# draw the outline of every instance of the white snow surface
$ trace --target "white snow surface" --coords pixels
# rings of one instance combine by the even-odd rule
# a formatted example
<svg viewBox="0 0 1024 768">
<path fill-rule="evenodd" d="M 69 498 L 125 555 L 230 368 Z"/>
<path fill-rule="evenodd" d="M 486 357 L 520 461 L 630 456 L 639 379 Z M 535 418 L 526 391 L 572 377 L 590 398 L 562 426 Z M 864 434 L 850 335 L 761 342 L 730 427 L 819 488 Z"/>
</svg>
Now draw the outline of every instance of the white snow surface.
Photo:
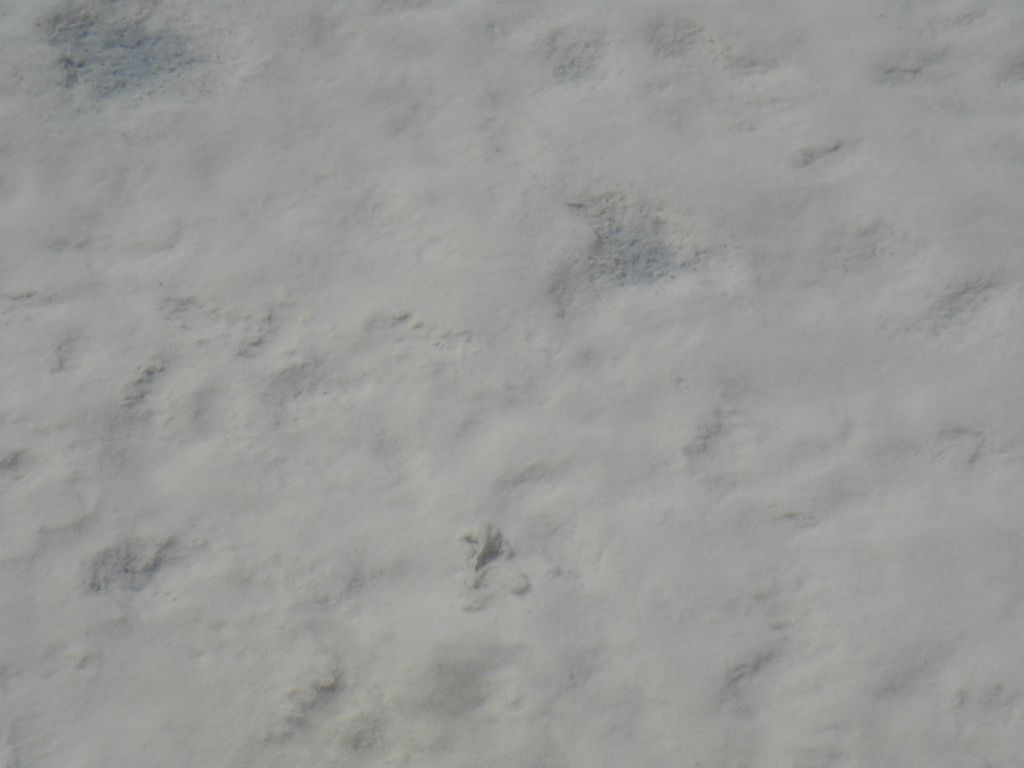
<svg viewBox="0 0 1024 768">
<path fill-rule="evenodd" d="M 431 768 L 1019 768 L 1024 765 L 1024 405 L 1024 5 L 1017 0 L 113 0 L 10 0 L 0 6 L 0 759 L 2 768 L 345 766 Z"/>
</svg>

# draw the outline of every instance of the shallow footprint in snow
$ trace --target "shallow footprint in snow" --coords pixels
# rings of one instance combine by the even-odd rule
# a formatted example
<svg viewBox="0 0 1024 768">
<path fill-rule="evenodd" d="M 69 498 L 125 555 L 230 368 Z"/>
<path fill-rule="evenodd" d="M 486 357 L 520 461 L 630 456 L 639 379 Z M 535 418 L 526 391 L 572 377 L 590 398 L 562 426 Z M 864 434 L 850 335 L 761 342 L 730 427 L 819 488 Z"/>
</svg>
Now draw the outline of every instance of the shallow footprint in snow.
<svg viewBox="0 0 1024 768">
<path fill-rule="evenodd" d="M 482 523 L 462 535 L 461 539 L 472 546 L 469 561 L 473 571 L 465 579 L 463 608 L 467 611 L 477 611 L 486 607 L 498 598 L 509 594 L 522 595 L 529 591 L 529 581 L 525 574 L 507 566 L 503 563 L 513 557 L 513 551 L 499 530 L 489 523 Z"/>
<path fill-rule="evenodd" d="M 513 553 L 500 531 L 488 522 L 479 525 L 474 529 L 463 534 L 462 539 L 473 546 L 472 559 L 475 571 L 479 572 L 490 563 L 499 557 L 510 558 Z"/>
</svg>

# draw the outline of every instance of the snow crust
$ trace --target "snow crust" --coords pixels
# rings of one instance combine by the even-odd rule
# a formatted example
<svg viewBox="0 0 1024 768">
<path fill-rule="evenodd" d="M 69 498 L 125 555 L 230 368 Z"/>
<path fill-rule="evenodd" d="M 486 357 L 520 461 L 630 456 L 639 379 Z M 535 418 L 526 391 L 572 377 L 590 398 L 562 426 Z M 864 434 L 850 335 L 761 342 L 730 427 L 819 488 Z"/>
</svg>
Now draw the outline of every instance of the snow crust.
<svg viewBox="0 0 1024 768">
<path fill-rule="evenodd" d="M 9 0 L 0 7 L 0 758 L 2 768 L 346 766 L 440 768 L 880 768 L 1024 767 L 1023 293 L 1024 5 L 1008 0 L 287 0 Z"/>
</svg>

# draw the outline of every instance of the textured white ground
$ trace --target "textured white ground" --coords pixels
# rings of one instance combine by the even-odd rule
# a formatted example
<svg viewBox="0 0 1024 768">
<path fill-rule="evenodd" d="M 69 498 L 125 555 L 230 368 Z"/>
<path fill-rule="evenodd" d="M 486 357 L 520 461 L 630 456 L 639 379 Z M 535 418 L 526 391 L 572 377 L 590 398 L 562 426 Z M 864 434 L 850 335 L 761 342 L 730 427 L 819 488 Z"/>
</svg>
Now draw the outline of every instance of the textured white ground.
<svg viewBox="0 0 1024 768">
<path fill-rule="evenodd" d="M 1017 0 L 162 0 L 11 0 L 0 6 L 0 762 L 3 768 L 386 766 L 438 768 L 1016 768 L 1024 765 L 1024 5 Z"/>
</svg>

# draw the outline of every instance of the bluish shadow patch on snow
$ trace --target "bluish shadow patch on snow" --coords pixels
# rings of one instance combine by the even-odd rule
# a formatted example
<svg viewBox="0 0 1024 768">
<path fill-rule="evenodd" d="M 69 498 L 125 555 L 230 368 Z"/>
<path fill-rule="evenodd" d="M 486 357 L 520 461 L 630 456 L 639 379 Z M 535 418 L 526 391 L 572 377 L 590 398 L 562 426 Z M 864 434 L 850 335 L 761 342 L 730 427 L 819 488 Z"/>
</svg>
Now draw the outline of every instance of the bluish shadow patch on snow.
<svg viewBox="0 0 1024 768">
<path fill-rule="evenodd" d="M 16 471 L 23 465 L 28 454 L 25 449 L 16 449 L 4 453 L 0 453 L 0 476 L 4 473 L 12 473 Z"/>
<path fill-rule="evenodd" d="M 136 539 L 127 539 L 98 553 L 87 563 L 86 586 L 89 592 L 104 592 L 114 589 L 139 591 L 146 587 L 168 558 L 176 543 L 170 539 L 157 543 L 149 543 Z"/>
<path fill-rule="evenodd" d="M 1014 54 L 1005 58 L 1002 63 L 997 76 L 998 82 L 1003 85 L 1016 85 L 1024 83 L 1024 51 L 1019 51 Z"/>
<path fill-rule="evenodd" d="M 644 210 L 638 210 L 627 205 L 624 196 L 618 193 L 607 193 L 579 202 L 570 203 L 570 207 L 579 212 L 593 229 L 594 238 L 584 260 L 585 273 L 593 280 L 610 282 L 617 285 L 632 285 L 651 282 L 670 273 L 675 265 L 672 252 L 661 237 L 662 222 Z"/>
<path fill-rule="evenodd" d="M 906 50 L 897 51 L 880 61 L 876 68 L 875 79 L 881 85 L 895 87 L 915 84 L 934 75 L 937 69 L 948 58 L 948 51 L 944 48 L 911 48 Z"/>
<path fill-rule="evenodd" d="M 167 371 L 164 362 L 157 361 L 140 369 L 136 377 L 127 388 L 122 401 L 125 409 L 137 408 L 148 398 L 159 378 Z"/>
<path fill-rule="evenodd" d="M 188 39 L 178 31 L 168 28 L 152 28 L 145 13 L 123 14 L 115 4 L 65 5 L 42 19 L 39 27 L 47 43 L 59 51 L 58 65 L 62 72 L 64 86 L 70 88 L 82 84 L 90 86 L 97 97 L 106 98 L 151 84 L 160 78 L 188 66 L 192 61 Z"/>
<path fill-rule="evenodd" d="M 436 4 L 431 0 L 378 0 L 375 7 L 376 12 L 380 14 L 396 14 L 413 11 L 429 9 Z"/>
<path fill-rule="evenodd" d="M 796 169 L 800 169 L 805 168 L 814 164 L 821 160 L 834 156 L 844 148 L 844 142 L 840 141 L 833 141 L 828 143 L 803 147 L 791 155 L 790 160 L 790 166 Z"/>
<path fill-rule="evenodd" d="M 676 17 L 659 17 L 648 27 L 647 40 L 655 56 L 659 58 L 680 58 L 688 54 L 699 42 L 702 31 L 702 27 L 690 18 L 682 16 Z"/>
<path fill-rule="evenodd" d="M 603 29 L 583 26 L 567 26 L 553 30 L 546 38 L 545 53 L 556 81 L 562 84 L 572 84 L 594 77 L 597 73 L 607 51 L 607 35 Z"/>
<path fill-rule="evenodd" d="M 751 711 L 751 703 L 748 699 L 759 685 L 768 668 L 776 663 L 780 655 L 778 647 L 767 647 L 758 651 L 743 662 L 730 667 L 721 682 L 717 700 L 719 708 L 739 714 L 745 714 Z"/>
<path fill-rule="evenodd" d="M 592 230 L 593 236 L 587 248 L 569 260 L 555 272 L 550 291 L 560 305 L 564 305 L 580 292 L 599 292 L 607 288 L 638 286 L 653 283 L 686 270 L 693 261 L 678 252 L 665 237 L 663 220 L 645 204 L 630 202 L 622 193 L 610 192 L 567 203 L 569 207 L 583 219 Z"/>
<path fill-rule="evenodd" d="M 934 300 L 928 310 L 923 314 L 920 324 L 934 334 L 941 334 L 951 330 L 966 326 L 983 306 L 991 300 L 1002 284 L 996 279 L 987 277 L 971 279 L 952 287 Z"/>
</svg>

